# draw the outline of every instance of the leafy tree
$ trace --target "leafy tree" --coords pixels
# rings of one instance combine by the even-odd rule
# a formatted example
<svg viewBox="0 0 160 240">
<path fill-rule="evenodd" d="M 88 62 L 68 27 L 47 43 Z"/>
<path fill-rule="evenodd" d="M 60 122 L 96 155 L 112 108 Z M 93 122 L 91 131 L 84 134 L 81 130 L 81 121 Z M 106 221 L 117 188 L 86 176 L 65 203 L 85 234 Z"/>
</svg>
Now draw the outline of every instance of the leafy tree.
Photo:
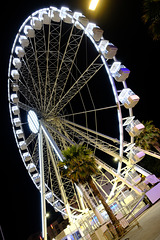
<svg viewBox="0 0 160 240">
<path fill-rule="evenodd" d="M 119 236 L 123 235 L 124 231 L 124 228 L 122 227 L 103 197 L 98 189 L 94 183 L 91 176 L 95 174 L 98 174 L 98 170 L 94 155 L 93 154 L 92 150 L 88 148 L 86 148 L 86 146 L 76 144 L 69 147 L 66 150 L 62 151 L 63 156 L 65 157 L 64 161 L 59 163 L 59 166 L 62 167 L 62 175 L 64 175 L 73 181 L 74 183 L 79 184 L 83 184 L 87 182 L 92 189 L 94 193 L 99 199 L 103 205 L 110 218 L 110 219 L 115 227 L 117 232 Z"/>
<path fill-rule="evenodd" d="M 143 14 L 142 18 L 143 22 L 149 26 L 149 30 L 151 33 L 153 37 L 153 40 L 160 40 L 160 0 L 143 0 Z"/>
<path fill-rule="evenodd" d="M 142 133 L 135 138 L 136 139 L 135 143 L 143 149 L 148 150 L 150 150 L 152 146 L 153 147 L 159 152 L 160 152 L 160 145 L 158 141 L 160 140 L 160 129 L 155 127 L 152 120 L 148 121 L 144 122 L 142 122 L 145 127 L 145 128 Z"/>
</svg>

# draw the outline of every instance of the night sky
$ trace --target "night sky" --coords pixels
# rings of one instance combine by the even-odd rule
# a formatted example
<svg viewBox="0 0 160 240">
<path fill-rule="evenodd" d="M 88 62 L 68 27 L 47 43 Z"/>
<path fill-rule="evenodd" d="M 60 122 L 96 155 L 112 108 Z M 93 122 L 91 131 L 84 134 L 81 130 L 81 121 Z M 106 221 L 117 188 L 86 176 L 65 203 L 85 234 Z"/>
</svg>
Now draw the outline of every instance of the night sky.
<svg viewBox="0 0 160 240">
<path fill-rule="evenodd" d="M 142 0 L 101 0 L 96 12 L 89 12 L 88 8 L 89 0 L 68 0 L 64 1 L 60 0 L 52 1 L 43 0 L 39 1 L 35 0 L 33 1 L 29 0 L 27 1 L 13 1 L 5 3 L 5 7 L 1 11 L 1 52 L 0 57 L 1 65 L 0 69 L 1 75 L 0 79 L 1 129 L 1 163 L 0 167 L 1 173 L 1 186 L 0 197 L 1 201 L 0 208 L 0 222 L 6 240 L 14 239 L 18 240 L 27 239 L 29 235 L 38 231 L 41 229 L 40 210 L 40 195 L 29 176 L 24 166 L 18 151 L 12 130 L 9 114 L 7 95 L 7 76 L 9 56 L 14 39 L 17 32 L 23 21 L 34 11 L 44 7 L 54 6 L 59 8 L 64 5 L 69 7 L 72 11 L 80 11 L 104 30 L 104 38 L 109 40 L 118 47 L 117 59 L 121 61 L 125 66 L 131 70 L 131 74 L 127 82 L 128 86 L 140 97 L 140 101 L 134 109 L 134 114 L 140 121 L 145 120 L 153 120 L 155 125 L 160 128 L 159 115 L 159 70 L 160 42 L 152 40 L 151 36 L 149 35 L 147 26 L 144 25 L 141 19 L 142 13 Z M 50 209 L 51 216 L 49 221 L 56 219 L 57 215 L 52 213 Z"/>
</svg>

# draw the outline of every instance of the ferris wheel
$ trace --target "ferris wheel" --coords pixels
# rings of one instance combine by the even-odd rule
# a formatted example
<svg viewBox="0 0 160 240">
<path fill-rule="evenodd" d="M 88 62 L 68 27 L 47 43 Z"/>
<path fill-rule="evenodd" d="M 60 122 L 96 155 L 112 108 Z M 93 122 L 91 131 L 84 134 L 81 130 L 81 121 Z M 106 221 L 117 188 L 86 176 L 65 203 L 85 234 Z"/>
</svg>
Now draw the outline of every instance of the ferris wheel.
<svg viewBox="0 0 160 240">
<path fill-rule="evenodd" d="M 133 184 L 130 177 L 136 164 L 144 157 L 144 152 L 134 145 L 134 138 L 145 128 L 133 115 L 132 108 L 138 103 L 139 98 L 126 84 L 126 80 L 129 76 L 130 70 L 116 59 L 117 47 L 103 37 L 103 30 L 95 24 L 90 22 L 84 15 L 78 12 L 73 12 L 65 7 L 58 9 L 54 7 L 49 7 L 34 12 L 23 22 L 15 38 L 11 52 L 8 73 L 8 95 L 11 121 L 16 142 L 23 162 L 36 187 L 42 192 L 46 199 L 56 210 L 61 212 L 64 217 L 70 214 L 71 218 L 75 219 L 86 210 L 81 207 L 78 190 L 70 180 L 61 176 L 57 161 L 64 161 L 61 151 L 72 144 L 79 143 L 84 143 L 93 149 L 100 172 L 99 176 L 94 178 L 97 185 L 104 193 L 109 202 L 118 194 L 123 186 L 127 185 L 139 194 L 142 192 Z M 117 159 L 117 170 L 113 169 L 107 162 L 113 158 Z M 112 191 L 106 193 L 103 188 L 108 182 Z M 112 176 L 112 180 L 108 177 L 107 172 Z"/>
</svg>

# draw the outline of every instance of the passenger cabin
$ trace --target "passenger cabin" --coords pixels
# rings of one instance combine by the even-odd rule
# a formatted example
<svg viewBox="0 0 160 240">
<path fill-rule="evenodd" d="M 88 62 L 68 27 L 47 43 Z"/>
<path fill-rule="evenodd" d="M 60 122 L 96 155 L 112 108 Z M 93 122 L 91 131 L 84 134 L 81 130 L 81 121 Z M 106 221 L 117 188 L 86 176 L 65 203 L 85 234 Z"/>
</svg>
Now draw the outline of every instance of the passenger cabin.
<svg viewBox="0 0 160 240">
<path fill-rule="evenodd" d="M 125 129 L 129 134 L 132 138 L 133 137 L 137 136 L 144 130 L 145 126 L 138 120 L 131 120 L 133 121 L 129 124 L 127 126 Z"/>
<path fill-rule="evenodd" d="M 116 76 L 114 77 L 117 82 L 121 82 L 124 81 L 129 77 L 130 71 L 129 69 L 122 65 L 120 69 L 118 70 L 120 71 L 116 71 L 118 72 L 114 75 Z"/>
<path fill-rule="evenodd" d="M 14 83 L 12 83 L 11 86 L 12 86 L 12 90 L 16 92 L 20 89 L 19 88 L 18 84 Z M 18 96 L 17 95 L 17 97 L 18 97 Z"/>
<path fill-rule="evenodd" d="M 130 109 L 128 108 L 133 108 L 139 101 L 140 98 L 129 88 L 124 88 L 126 89 L 123 89 L 119 95 L 119 101 L 123 104 L 125 108 Z"/>
<path fill-rule="evenodd" d="M 15 67 L 16 68 L 19 70 L 20 69 L 22 64 L 20 59 L 18 58 L 14 58 L 13 60 L 13 64 Z"/>
<path fill-rule="evenodd" d="M 26 150 L 27 148 L 26 142 L 24 141 L 20 141 L 19 144 L 20 149 L 22 150 Z"/>
<path fill-rule="evenodd" d="M 62 7 L 61 10 L 60 15 L 64 22 L 69 24 L 73 23 L 73 18 L 72 20 L 73 13 L 70 9 L 69 11 L 69 8 L 65 7 Z"/>
<path fill-rule="evenodd" d="M 14 69 L 14 70 L 11 71 L 11 75 L 14 80 L 18 80 L 20 76 L 18 71 Z"/>
<path fill-rule="evenodd" d="M 19 140 L 20 139 L 24 137 L 24 133 L 23 133 L 22 129 L 18 129 L 17 131 L 16 129 L 16 134 Z"/>
<path fill-rule="evenodd" d="M 24 30 L 24 34 L 25 32 L 26 37 L 33 38 L 35 37 L 35 32 L 33 28 L 29 25 L 25 25 Z"/>
<path fill-rule="evenodd" d="M 92 31 L 93 31 L 92 35 L 95 41 L 98 42 L 99 42 L 102 37 L 104 32 L 100 27 L 96 26 L 97 27 L 94 27 Z"/>
<path fill-rule="evenodd" d="M 52 192 L 48 192 L 47 194 L 46 192 L 46 197 L 48 201 L 53 203 L 54 201 L 54 200 Z"/>
<path fill-rule="evenodd" d="M 60 12 L 55 8 L 56 9 L 52 9 L 51 16 L 51 20 L 55 22 L 60 22 L 61 18 L 60 17 Z"/>
<path fill-rule="evenodd" d="M 84 29 L 82 28 L 85 27 L 88 25 L 89 21 L 84 15 L 81 14 L 83 13 L 78 12 L 74 12 L 73 18 L 78 21 L 75 22 L 75 24 L 76 28 L 80 29 Z M 83 26 L 84 27 L 81 26 L 82 24 Z"/>
<path fill-rule="evenodd" d="M 15 127 L 20 127 L 21 126 L 21 122 L 19 118 L 18 117 L 13 119 L 13 124 L 14 122 Z"/>
<path fill-rule="evenodd" d="M 36 167 L 34 163 L 29 163 L 31 164 L 28 164 L 27 168 L 30 173 L 34 173 L 32 172 L 36 171 Z"/>
<path fill-rule="evenodd" d="M 18 106 L 12 106 L 12 111 L 14 115 L 18 115 L 20 111 L 19 110 Z"/>
<path fill-rule="evenodd" d="M 103 54 L 106 59 L 111 59 L 116 55 L 118 48 L 111 43 L 110 44 L 108 40 L 101 40 L 100 44 L 99 45 L 100 52 Z"/>
<path fill-rule="evenodd" d="M 17 104 L 19 101 L 18 95 L 15 93 L 13 94 L 11 94 L 11 99 L 14 104 Z"/>
<path fill-rule="evenodd" d="M 40 177 L 39 173 L 35 173 L 34 175 L 33 173 L 33 179 L 36 184 L 40 183 Z"/>
<path fill-rule="evenodd" d="M 121 62 L 115 61 L 112 65 L 110 69 L 110 71 L 112 75 L 118 83 L 119 82 L 125 81 L 128 77 L 130 73 L 130 70 L 128 69 L 123 65 L 121 65 Z"/>
<path fill-rule="evenodd" d="M 18 45 L 15 49 L 15 50 L 16 55 L 20 58 L 23 58 L 25 54 L 25 52 L 23 48 L 19 46 Z"/>
<path fill-rule="evenodd" d="M 51 21 L 51 19 L 47 12 L 48 11 L 42 10 L 39 14 L 39 18 L 41 22 L 42 20 L 43 24 L 49 25 Z"/>
<path fill-rule="evenodd" d="M 35 17 L 32 17 L 31 21 L 30 22 L 30 23 L 33 28 L 33 29 L 37 30 L 41 30 L 42 26 L 42 22 L 39 18 Z"/>
<path fill-rule="evenodd" d="M 23 158 L 25 162 L 27 162 L 31 160 L 31 156 L 29 152 L 25 152 L 24 154 L 23 152 Z"/>
<path fill-rule="evenodd" d="M 140 149 L 137 147 L 132 148 L 131 150 L 127 155 L 127 156 L 129 159 L 131 163 L 131 164 L 135 164 L 139 162 L 145 157 L 145 153 Z"/>
<path fill-rule="evenodd" d="M 28 47 L 29 43 L 29 41 L 27 37 L 23 35 L 20 35 L 19 40 L 20 45 L 21 43 L 22 48 Z"/>
</svg>

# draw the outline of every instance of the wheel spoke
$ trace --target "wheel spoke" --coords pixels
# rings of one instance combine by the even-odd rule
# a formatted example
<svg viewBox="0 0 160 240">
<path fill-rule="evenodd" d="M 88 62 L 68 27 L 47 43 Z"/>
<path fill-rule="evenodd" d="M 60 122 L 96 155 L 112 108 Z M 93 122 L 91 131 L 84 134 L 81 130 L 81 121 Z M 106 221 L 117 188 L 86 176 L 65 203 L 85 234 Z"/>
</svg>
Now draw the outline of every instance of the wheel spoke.
<svg viewBox="0 0 160 240">
<path fill-rule="evenodd" d="M 117 108 L 117 105 L 113 105 L 115 106 L 112 106 L 100 108 L 90 110 L 86 110 L 81 112 L 78 112 L 70 114 L 61 115 L 62 118 L 66 118 L 67 117 L 79 115 L 93 112 L 101 111 L 110 109 Z"/>
<path fill-rule="evenodd" d="M 82 74 L 77 80 L 71 87 L 67 92 L 59 101 L 53 109 L 47 114 L 48 116 L 54 111 L 55 111 L 57 115 L 71 100 L 76 94 L 80 92 L 80 91 L 86 84 L 100 69 L 103 65 L 102 63 L 96 63 L 96 61 L 99 57 L 99 54 L 90 65 Z"/>
<path fill-rule="evenodd" d="M 50 99 L 49 92 L 52 96 L 52 92 L 51 90 L 54 86 L 54 81 L 52 80 L 56 79 L 56 76 L 58 72 L 59 62 L 60 49 L 61 37 L 62 25 L 62 21 L 60 21 L 60 23 L 51 22 L 51 23 L 49 26 L 48 36 L 48 40 L 46 56 L 46 78 L 45 83 L 44 102 L 44 108 L 46 112 L 50 104 L 52 104 L 52 100 L 51 102 Z"/>
<path fill-rule="evenodd" d="M 88 143 L 94 147 L 95 147 L 104 152 L 115 158 L 116 158 L 120 159 L 119 152 L 119 148 L 94 136 L 90 134 L 87 133 L 89 132 L 91 132 L 93 134 L 101 136 L 101 137 L 109 139 L 110 137 L 104 135 L 96 132 L 74 123 L 72 123 L 66 120 L 63 120 L 64 125 L 68 127 L 69 129 L 78 134 L 79 137 L 80 135 L 80 139 L 87 143 Z M 125 164 L 128 164 L 128 161 L 124 156 L 122 160 Z M 85 132 L 79 129 L 78 128 L 85 130 Z M 113 142 L 113 137 L 112 140 Z M 87 129 L 87 132 L 86 131 Z"/>
<path fill-rule="evenodd" d="M 52 100 L 53 92 L 54 94 L 54 104 L 56 104 L 57 100 L 62 97 L 64 90 L 66 85 L 72 68 L 77 55 L 78 50 L 80 46 L 83 36 L 84 32 L 80 31 L 74 33 L 74 24 L 71 30 L 70 35 L 67 42 L 65 50 L 62 57 L 61 62 L 55 81 L 54 86 L 51 92 L 51 94 L 46 111 L 48 111 L 48 109 Z M 62 86 L 62 88 L 59 87 Z"/>
</svg>

